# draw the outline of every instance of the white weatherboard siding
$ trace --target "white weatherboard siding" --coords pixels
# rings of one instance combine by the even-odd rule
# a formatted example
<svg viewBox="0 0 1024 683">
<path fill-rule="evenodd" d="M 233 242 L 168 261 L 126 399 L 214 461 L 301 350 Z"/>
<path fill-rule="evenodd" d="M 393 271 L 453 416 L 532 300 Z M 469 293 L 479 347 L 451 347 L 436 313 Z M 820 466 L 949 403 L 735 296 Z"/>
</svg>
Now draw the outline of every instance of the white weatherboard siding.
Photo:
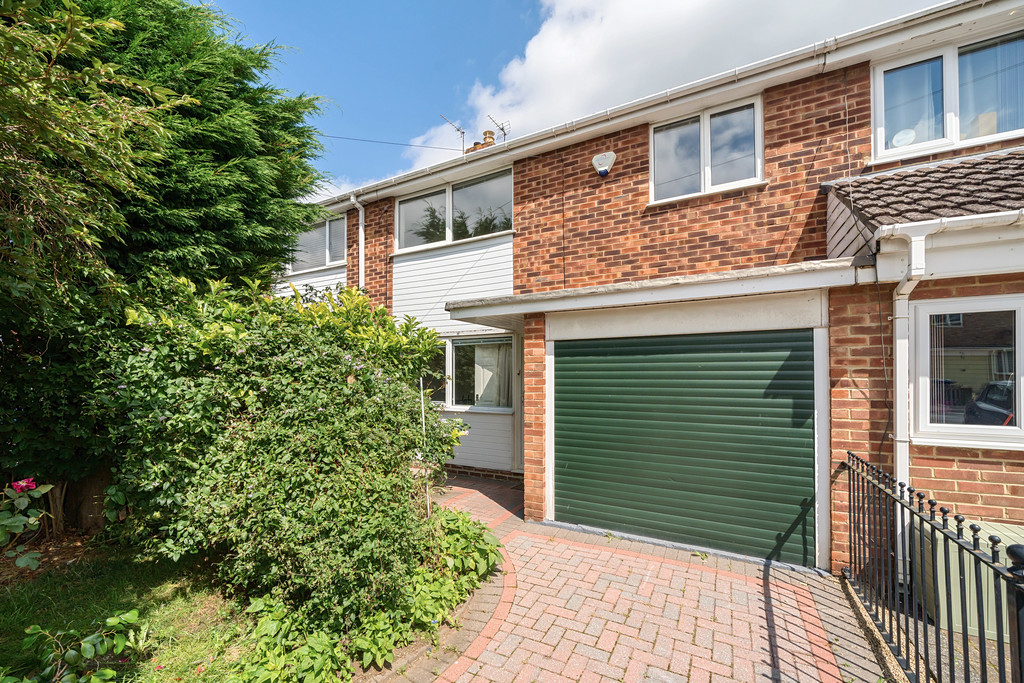
<svg viewBox="0 0 1024 683">
<path fill-rule="evenodd" d="M 476 412 L 471 411 L 444 411 L 444 418 L 460 418 L 470 427 L 467 435 L 462 437 L 460 446 L 455 449 L 455 458 L 450 462 L 459 465 L 497 470 L 508 471 L 514 468 L 513 454 L 514 434 L 513 436 L 514 415 L 510 413 L 492 413 Z"/>
<path fill-rule="evenodd" d="M 396 317 L 413 316 L 425 325 L 436 329 L 442 336 L 492 332 L 497 329 L 451 319 L 444 306 L 447 301 L 511 295 L 513 291 L 512 264 L 512 234 L 396 256 L 393 262 L 393 310 Z"/>
<path fill-rule="evenodd" d="M 279 294 L 286 295 L 293 294 L 289 283 L 294 285 L 302 293 L 307 285 L 320 290 L 330 287 L 333 288 L 346 286 L 346 269 L 344 265 L 321 268 L 303 273 L 285 275 L 276 289 Z"/>
</svg>

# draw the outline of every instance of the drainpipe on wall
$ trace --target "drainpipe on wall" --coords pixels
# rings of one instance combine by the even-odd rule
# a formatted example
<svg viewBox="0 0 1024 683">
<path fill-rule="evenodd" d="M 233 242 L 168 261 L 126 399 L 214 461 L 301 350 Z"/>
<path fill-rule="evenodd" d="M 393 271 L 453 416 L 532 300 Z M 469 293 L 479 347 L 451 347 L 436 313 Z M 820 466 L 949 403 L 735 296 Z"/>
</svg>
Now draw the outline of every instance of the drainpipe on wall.
<svg viewBox="0 0 1024 683">
<path fill-rule="evenodd" d="M 898 238 L 908 243 L 908 263 L 906 272 L 895 288 L 893 295 L 893 377 L 894 473 L 898 481 L 910 484 L 909 469 L 909 438 L 912 407 L 910 403 L 911 378 L 910 373 L 910 330 L 909 297 L 916 286 L 926 275 L 926 240 L 933 235 L 943 232 L 978 227 L 1004 227 L 1024 222 L 1024 210 L 1019 210 L 979 215 L 946 218 L 880 227 L 875 234 L 875 239 Z"/>
<path fill-rule="evenodd" d="M 358 209 L 359 215 L 358 240 L 358 286 L 361 291 L 365 286 L 365 213 L 364 206 L 358 202 L 356 197 L 353 193 L 350 197 L 351 203 Z"/>
</svg>

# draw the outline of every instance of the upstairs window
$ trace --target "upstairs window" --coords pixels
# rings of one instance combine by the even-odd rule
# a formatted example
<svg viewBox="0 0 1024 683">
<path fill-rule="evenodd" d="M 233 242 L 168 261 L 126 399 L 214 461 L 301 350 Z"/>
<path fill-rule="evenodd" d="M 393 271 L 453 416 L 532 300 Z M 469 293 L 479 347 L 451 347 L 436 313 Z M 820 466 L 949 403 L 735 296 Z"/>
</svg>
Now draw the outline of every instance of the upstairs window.
<svg viewBox="0 0 1024 683">
<path fill-rule="evenodd" d="M 912 152 L 925 152 L 945 147 L 963 146 L 1020 134 L 1024 129 L 1024 33 L 1017 33 L 965 46 L 950 46 L 930 54 L 875 68 L 875 148 L 877 157 L 902 156 Z"/>
<path fill-rule="evenodd" d="M 754 99 L 699 113 L 687 118 L 652 128 L 652 152 L 651 193 L 652 201 L 659 201 L 739 187 L 761 180 L 763 176 L 763 150 L 760 107 L 760 100 Z"/>
<path fill-rule="evenodd" d="M 513 185 L 511 171 L 505 171 L 483 178 L 447 186 L 431 193 L 400 201 L 398 205 L 396 235 L 399 249 L 438 243 L 447 243 L 512 230 Z"/>
<path fill-rule="evenodd" d="M 331 265 L 344 265 L 345 261 L 346 229 L 346 220 L 344 216 L 323 222 L 312 229 L 299 235 L 295 251 L 288 269 L 291 274 L 324 267 Z"/>
</svg>

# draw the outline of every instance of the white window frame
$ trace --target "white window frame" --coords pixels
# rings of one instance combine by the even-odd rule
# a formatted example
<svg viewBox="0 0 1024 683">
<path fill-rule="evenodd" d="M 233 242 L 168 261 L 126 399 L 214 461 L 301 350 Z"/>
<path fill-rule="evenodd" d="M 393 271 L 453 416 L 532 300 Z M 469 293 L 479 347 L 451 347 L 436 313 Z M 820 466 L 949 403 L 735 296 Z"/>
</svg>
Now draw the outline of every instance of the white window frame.
<svg viewBox="0 0 1024 683">
<path fill-rule="evenodd" d="M 444 371 L 446 378 L 443 395 L 443 399 L 432 398 L 432 402 L 441 405 L 445 411 L 508 414 L 514 413 L 514 406 L 504 407 L 479 406 L 453 403 L 454 395 L 454 349 L 456 340 L 461 344 L 485 344 L 508 343 L 512 344 L 513 354 L 513 365 L 515 361 L 515 335 L 504 334 L 496 336 L 481 336 L 446 338 L 442 340 L 445 357 Z M 511 370 L 513 382 L 516 376 L 514 365 Z"/>
<path fill-rule="evenodd" d="M 414 194 L 397 198 L 395 204 L 393 237 L 395 246 L 394 251 L 395 255 L 417 252 L 457 244 L 464 244 L 487 239 L 498 236 L 512 234 L 515 226 L 514 219 L 514 190 L 512 202 L 513 210 L 509 212 L 513 219 L 513 225 L 512 229 L 457 240 L 453 240 L 453 186 L 464 186 L 487 180 L 507 173 L 511 176 L 513 172 L 513 168 L 509 167 L 484 174 L 480 176 L 439 186 Z M 444 240 L 408 247 L 400 247 L 400 206 L 402 202 L 414 200 L 437 193 L 443 189 L 445 195 L 445 209 L 446 227 Z"/>
<path fill-rule="evenodd" d="M 1024 355 L 1024 294 L 968 297 L 910 302 L 913 340 L 911 361 L 913 426 L 911 440 L 914 444 L 971 448 L 989 448 L 1015 450 L 1024 450 L 1024 422 L 1021 418 L 1022 397 L 1020 387 Z M 1014 310 L 1015 314 L 1014 380 L 1015 384 L 1014 398 L 1016 406 L 1017 425 L 1004 427 L 986 425 L 936 424 L 930 423 L 930 397 L 931 389 L 929 316 L 934 315 L 996 311 Z"/>
<path fill-rule="evenodd" d="M 322 223 L 325 227 L 324 238 L 324 252 L 325 260 L 324 264 L 298 270 L 294 270 L 291 261 L 286 266 L 286 271 L 289 275 L 313 272 L 330 267 L 346 266 L 347 230 L 347 216 L 343 215 L 339 215 L 316 225 L 312 229 L 318 229 Z M 331 237 L 331 231 L 335 228 L 333 224 L 337 224 L 341 224 L 343 250 L 340 258 L 333 258 L 330 251 Z"/>
<path fill-rule="evenodd" d="M 677 201 L 683 199 L 718 193 L 758 185 L 764 183 L 764 129 L 762 95 L 758 95 L 671 119 L 651 124 L 649 128 L 649 205 L 658 205 Z M 700 131 L 701 189 L 697 192 L 658 199 L 655 199 L 655 130 L 683 121 L 700 117 Z M 711 182 L 711 137 L 710 122 L 711 116 L 722 112 L 745 107 L 753 104 L 755 165 L 755 176 L 714 186 Z"/>
<path fill-rule="evenodd" d="M 1001 30 L 992 34 L 972 39 L 968 42 L 952 44 L 872 65 L 871 73 L 872 121 L 872 152 L 874 161 L 885 161 L 918 156 L 945 150 L 972 147 L 1024 136 L 1024 128 L 999 133 L 960 140 L 959 99 L 959 54 L 961 49 L 990 40 L 1021 32 L 1019 27 L 1009 31 Z M 884 72 L 929 60 L 942 57 L 943 97 L 943 114 L 944 136 L 935 140 L 927 141 L 885 150 L 884 105 Z"/>
</svg>

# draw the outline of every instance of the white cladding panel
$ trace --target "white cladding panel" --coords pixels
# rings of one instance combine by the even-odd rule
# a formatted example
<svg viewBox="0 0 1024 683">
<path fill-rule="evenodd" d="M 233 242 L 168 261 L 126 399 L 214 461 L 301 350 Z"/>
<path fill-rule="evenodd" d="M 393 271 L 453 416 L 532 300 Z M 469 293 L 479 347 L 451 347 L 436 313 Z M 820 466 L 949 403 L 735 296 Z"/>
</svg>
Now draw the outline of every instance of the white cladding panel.
<svg viewBox="0 0 1024 683">
<path fill-rule="evenodd" d="M 397 318 L 406 315 L 413 316 L 426 326 L 434 328 L 443 335 L 455 335 L 488 332 L 496 329 L 450 319 L 444 303 L 451 301 L 509 295 L 513 294 L 512 263 L 512 234 L 498 237 L 395 256 L 393 275 L 393 310 Z"/>
<path fill-rule="evenodd" d="M 455 449 L 455 457 L 451 462 L 458 465 L 506 471 L 512 470 L 514 466 L 513 454 L 514 442 L 513 433 L 514 415 L 506 413 L 499 414 L 468 411 L 449 412 L 445 411 L 444 418 L 460 418 L 470 427 L 467 435 L 462 437 L 460 446 Z"/>
<path fill-rule="evenodd" d="M 276 292 L 281 295 L 291 295 L 292 291 L 288 283 L 294 284 L 299 291 L 303 293 L 306 286 L 310 286 L 316 289 L 321 290 L 329 287 L 333 289 L 346 286 L 346 268 L 343 264 L 306 273 L 290 274 L 283 276 L 281 283 L 276 288 Z"/>
</svg>

